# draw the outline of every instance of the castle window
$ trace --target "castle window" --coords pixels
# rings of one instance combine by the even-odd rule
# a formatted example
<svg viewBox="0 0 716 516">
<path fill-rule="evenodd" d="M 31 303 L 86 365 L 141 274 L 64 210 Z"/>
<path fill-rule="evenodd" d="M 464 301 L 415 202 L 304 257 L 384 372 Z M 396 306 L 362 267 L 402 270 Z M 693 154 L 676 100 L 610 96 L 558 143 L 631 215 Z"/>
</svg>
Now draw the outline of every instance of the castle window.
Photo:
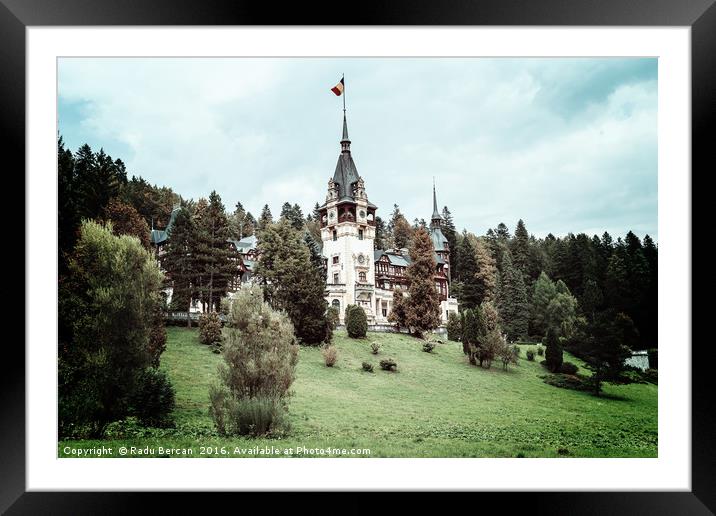
<svg viewBox="0 0 716 516">
<path fill-rule="evenodd" d="M 340 311 L 340 301 L 337 299 L 333 299 L 332 303 L 331 303 L 334 308 Z"/>
<path fill-rule="evenodd" d="M 359 240 L 363 240 L 363 229 L 359 229 L 358 232 L 358 236 Z"/>
<path fill-rule="evenodd" d="M 364 272 L 360 272 L 359 275 L 359 281 L 363 283 L 366 283 L 367 279 L 366 278 L 366 273 Z"/>
<path fill-rule="evenodd" d="M 339 282 L 339 275 L 338 273 L 334 273 L 333 276 L 333 282 L 334 284 L 338 284 Z"/>
<path fill-rule="evenodd" d="M 332 263 L 334 264 L 338 264 L 339 262 L 339 258 L 338 256 L 334 256 L 332 259 Z"/>
<path fill-rule="evenodd" d="M 337 241 L 337 232 L 338 231 L 334 230 L 333 229 L 332 236 L 333 241 Z"/>
</svg>

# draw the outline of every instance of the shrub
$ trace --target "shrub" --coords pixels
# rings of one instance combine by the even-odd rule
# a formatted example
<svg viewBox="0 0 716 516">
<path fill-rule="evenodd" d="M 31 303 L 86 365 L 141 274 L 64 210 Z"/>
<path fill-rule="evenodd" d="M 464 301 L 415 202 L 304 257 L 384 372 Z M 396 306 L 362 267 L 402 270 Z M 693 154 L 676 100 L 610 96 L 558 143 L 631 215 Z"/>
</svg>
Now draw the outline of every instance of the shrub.
<svg viewBox="0 0 716 516">
<path fill-rule="evenodd" d="M 338 355 L 336 347 L 332 345 L 328 345 L 322 349 L 322 353 L 324 360 L 325 365 L 328 367 L 333 367 L 337 361 Z"/>
<path fill-rule="evenodd" d="M 527 360 L 530 361 L 534 361 L 535 357 L 535 352 L 532 350 L 528 350 L 526 353 Z"/>
<path fill-rule="evenodd" d="M 397 368 L 397 363 L 392 359 L 385 359 L 380 361 L 380 366 L 382 370 L 391 371 L 395 371 Z"/>
<path fill-rule="evenodd" d="M 458 314 L 454 312 L 450 312 L 448 317 L 447 328 L 447 339 L 453 341 L 462 341 L 462 329 L 461 318 Z"/>
<path fill-rule="evenodd" d="M 371 353 L 375 355 L 379 354 L 379 353 L 381 346 L 380 344 L 376 342 L 372 342 L 370 346 L 371 350 Z"/>
<path fill-rule="evenodd" d="M 591 386 L 588 380 L 586 380 L 580 376 L 574 375 L 550 374 L 546 375 L 540 376 L 545 383 L 556 387 L 574 390 L 583 391 L 591 390 Z"/>
<path fill-rule="evenodd" d="M 327 310 L 326 316 L 329 324 L 332 330 L 334 331 L 339 323 L 339 311 L 337 307 L 330 306 Z"/>
<path fill-rule="evenodd" d="M 221 342 L 222 338 L 222 324 L 218 313 L 214 312 L 209 312 L 211 313 L 202 314 L 199 319 L 199 338 L 201 343 L 207 345 L 212 345 Z"/>
<path fill-rule="evenodd" d="M 537 347 L 537 355 L 540 356 L 544 356 L 544 350 L 543 346 L 539 345 Z"/>
<path fill-rule="evenodd" d="M 552 372 L 557 372 L 560 370 L 563 360 L 563 350 L 557 332 L 552 328 L 550 328 L 547 333 L 546 340 L 546 364 L 548 369 Z"/>
<path fill-rule="evenodd" d="M 298 359 L 298 349 L 292 323 L 285 313 L 273 310 L 263 299 L 262 289 L 254 284 L 241 289 L 231 304 L 222 354 L 223 360 L 218 367 L 218 382 L 210 387 L 210 404 L 209 411 L 220 435 L 253 435 L 278 434 L 288 429 L 288 421 L 286 414 L 289 389 L 295 378 L 295 369 Z"/>
<path fill-rule="evenodd" d="M 656 369 L 650 368 L 646 370 L 645 370 L 643 374 L 645 380 L 650 383 L 657 384 L 658 384 L 658 370 Z"/>
<path fill-rule="evenodd" d="M 576 365 L 570 362 L 563 362 L 560 368 L 560 372 L 564 374 L 573 375 L 575 375 L 579 369 Z"/>
<path fill-rule="evenodd" d="M 514 345 L 512 348 L 513 353 L 515 357 L 519 357 L 521 354 L 521 349 L 518 345 Z"/>
<path fill-rule="evenodd" d="M 423 343 L 422 349 L 423 351 L 431 354 L 435 347 L 435 343 L 428 341 L 427 341 Z"/>
<path fill-rule="evenodd" d="M 165 372 L 154 368 L 148 368 L 141 372 L 137 381 L 137 388 L 130 400 L 131 411 L 144 426 L 157 427 L 167 427 L 173 425 L 172 413 L 175 406 L 175 392 Z"/>
<path fill-rule="evenodd" d="M 364 371 L 369 372 L 373 372 L 374 368 L 373 364 L 367 362 L 363 362 L 362 365 L 363 372 Z"/>
<path fill-rule="evenodd" d="M 367 318 L 365 312 L 360 306 L 354 305 L 349 305 L 346 309 L 346 329 L 350 338 L 365 338 L 367 331 Z"/>
</svg>

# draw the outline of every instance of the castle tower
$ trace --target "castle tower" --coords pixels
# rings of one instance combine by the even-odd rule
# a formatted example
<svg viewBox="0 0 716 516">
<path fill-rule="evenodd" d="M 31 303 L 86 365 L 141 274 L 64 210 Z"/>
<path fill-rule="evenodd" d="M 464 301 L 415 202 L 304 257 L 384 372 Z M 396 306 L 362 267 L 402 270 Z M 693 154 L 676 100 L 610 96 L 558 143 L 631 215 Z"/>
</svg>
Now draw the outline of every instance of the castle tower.
<svg viewBox="0 0 716 516">
<path fill-rule="evenodd" d="M 433 245 L 434 249 L 439 260 L 443 262 L 443 270 L 447 277 L 450 278 L 449 261 L 450 250 L 448 241 L 442 230 L 443 219 L 438 210 L 436 196 L 435 184 L 433 184 L 433 211 L 429 228 L 429 232 Z"/>
<path fill-rule="evenodd" d="M 344 323 L 344 313 L 347 305 L 354 304 L 361 306 L 365 311 L 369 321 L 374 321 L 373 307 L 375 278 L 374 261 L 375 213 L 377 207 L 368 201 L 363 180 L 359 175 L 351 154 L 346 115 L 344 110 L 342 138 L 340 142 L 341 150 L 333 177 L 329 180 L 326 202 L 320 209 L 320 223 L 323 246 L 323 255 L 327 261 L 327 275 L 326 298 L 330 306 L 337 308 L 340 315 L 340 321 Z"/>
</svg>

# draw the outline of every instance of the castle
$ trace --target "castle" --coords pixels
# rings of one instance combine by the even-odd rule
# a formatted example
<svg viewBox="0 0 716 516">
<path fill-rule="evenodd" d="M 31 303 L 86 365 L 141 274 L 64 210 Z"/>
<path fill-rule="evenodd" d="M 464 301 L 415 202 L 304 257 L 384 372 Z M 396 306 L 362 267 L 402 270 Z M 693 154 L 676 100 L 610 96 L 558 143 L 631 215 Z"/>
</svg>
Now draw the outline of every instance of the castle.
<svg viewBox="0 0 716 516">
<path fill-rule="evenodd" d="M 351 154 L 346 117 L 344 112 L 341 150 L 333 177 L 329 180 L 326 201 L 319 209 L 322 246 L 327 281 L 325 295 L 328 304 L 339 311 L 340 323 L 344 323 L 345 307 L 353 303 L 363 308 L 371 325 L 389 325 L 388 316 L 392 309 L 394 288 L 399 287 L 407 291 L 406 269 L 411 261 L 407 249 L 374 249 L 377 206 L 368 200 L 364 181 L 358 172 Z M 457 300 L 449 296 L 450 278 L 449 260 L 450 252 L 448 241 L 441 229 L 443 221 L 437 207 L 436 191 L 433 185 L 433 212 L 428 230 L 434 247 L 436 266 L 434 277 L 435 287 L 439 293 L 442 324 L 446 323 L 450 313 L 459 311 Z M 230 240 L 226 243 L 235 248 L 239 256 L 236 280 L 230 286 L 230 295 L 238 290 L 241 284 L 252 281 L 255 265 L 260 258 L 256 236 L 252 235 L 239 240 Z M 174 207 L 166 230 L 151 229 L 150 240 L 157 250 L 157 256 L 163 255 L 162 248 L 169 237 L 178 207 Z M 199 305 L 199 300 L 193 298 L 189 312 L 202 312 L 207 308 Z M 168 287 L 165 292 L 170 300 L 172 288 Z"/>
<path fill-rule="evenodd" d="M 337 309 L 343 323 L 345 307 L 350 304 L 361 306 L 366 313 L 369 323 L 374 325 L 389 324 L 388 317 L 392 308 L 394 287 L 399 287 L 407 291 L 406 269 L 411 260 L 406 249 L 374 250 L 377 206 L 368 200 L 363 178 L 359 175 L 351 154 L 346 116 L 344 111 L 341 150 L 333 177 L 329 180 L 326 201 L 320 208 L 320 223 L 323 255 L 326 260 L 327 275 L 326 298 L 329 305 Z M 457 313 L 457 300 L 449 296 L 450 273 L 449 268 L 450 247 L 441 229 L 443 220 L 437 208 L 436 192 L 433 185 L 433 210 L 429 230 L 435 252 L 436 268 L 434 276 L 435 285 L 440 295 L 441 319 L 445 324 L 451 311 Z"/>
</svg>

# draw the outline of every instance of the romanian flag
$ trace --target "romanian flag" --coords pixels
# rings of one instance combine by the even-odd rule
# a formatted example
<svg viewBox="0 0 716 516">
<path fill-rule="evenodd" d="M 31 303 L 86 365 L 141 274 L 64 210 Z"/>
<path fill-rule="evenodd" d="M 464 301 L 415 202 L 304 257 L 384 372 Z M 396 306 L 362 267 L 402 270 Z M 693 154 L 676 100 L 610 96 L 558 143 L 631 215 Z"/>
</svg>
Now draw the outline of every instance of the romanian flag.
<svg viewBox="0 0 716 516">
<path fill-rule="evenodd" d="M 344 85 L 344 78 L 342 78 L 338 84 L 332 88 L 331 89 L 332 92 L 337 96 L 338 96 L 342 95 L 345 86 Z"/>
</svg>

